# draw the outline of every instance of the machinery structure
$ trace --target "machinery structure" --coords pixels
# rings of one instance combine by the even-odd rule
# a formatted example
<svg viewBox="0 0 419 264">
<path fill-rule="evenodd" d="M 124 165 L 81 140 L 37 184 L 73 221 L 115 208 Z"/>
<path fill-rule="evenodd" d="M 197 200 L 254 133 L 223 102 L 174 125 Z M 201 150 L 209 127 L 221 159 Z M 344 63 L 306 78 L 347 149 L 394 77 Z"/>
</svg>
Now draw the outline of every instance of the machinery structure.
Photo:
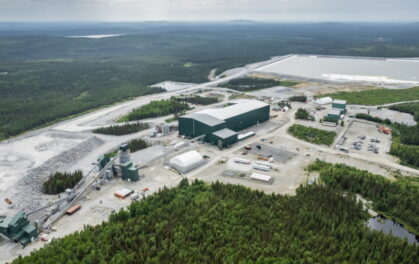
<svg viewBox="0 0 419 264">
<path fill-rule="evenodd" d="M 0 235 L 8 240 L 17 242 L 23 246 L 25 246 L 34 240 L 38 236 L 38 232 L 35 226 L 30 223 L 26 215 L 23 211 L 19 211 L 15 216 L 11 217 L 6 217 L 0 218 Z"/>
</svg>

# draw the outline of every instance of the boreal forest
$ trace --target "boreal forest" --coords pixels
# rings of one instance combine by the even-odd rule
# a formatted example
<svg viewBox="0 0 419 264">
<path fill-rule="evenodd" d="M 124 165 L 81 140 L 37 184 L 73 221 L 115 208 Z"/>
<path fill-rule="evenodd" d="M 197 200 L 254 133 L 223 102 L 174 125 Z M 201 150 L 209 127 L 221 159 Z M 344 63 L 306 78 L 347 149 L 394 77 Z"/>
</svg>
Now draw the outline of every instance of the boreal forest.
<svg viewBox="0 0 419 264">
<path fill-rule="evenodd" d="M 12 264 L 101 263 L 113 264 L 144 263 L 234 263 L 249 264 L 253 263 L 266 264 L 340 263 L 351 264 L 371 263 L 390 264 L 415 264 L 419 256 L 419 248 L 393 236 L 370 230 L 364 223 L 369 217 L 352 192 L 347 192 L 344 196 L 340 189 L 345 187 L 334 184 L 315 184 L 298 188 L 295 196 L 267 194 L 240 186 L 217 183 L 210 185 L 197 181 L 190 184 L 184 178 L 177 188 L 165 189 L 139 202 L 132 203 L 129 208 L 112 215 L 110 221 L 94 227 L 88 226 L 85 230 L 51 242 L 50 244 L 26 257 L 19 257 Z M 375 199 L 380 196 L 373 191 L 371 198 Z M 322 176 L 326 179 L 334 176 L 329 174 Z"/>
<path fill-rule="evenodd" d="M 4 139 L 32 129 L 48 125 L 63 119 L 124 100 L 152 93 L 164 92 L 162 89 L 149 87 L 165 80 L 195 83 L 206 82 L 210 71 L 216 68 L 216 74 L 221 74 L 228 69 L 290 53 L 346 55 L 382 57 L 419 57 L 419 24 L 415 23 L 406 24 L 318 23 L 291 24 L 249 23 L 195 23 L 144 22 L 129 24 L 85 24 L 55 26 L 30 24 L 27 29 L 23 26 L 10 23 L 0 26 L 0 139 Z M 91 35 L 89 34 L 125 34 L 122 36 L 102 39 L 68 38 L 67 36 Z"/>
</svg>

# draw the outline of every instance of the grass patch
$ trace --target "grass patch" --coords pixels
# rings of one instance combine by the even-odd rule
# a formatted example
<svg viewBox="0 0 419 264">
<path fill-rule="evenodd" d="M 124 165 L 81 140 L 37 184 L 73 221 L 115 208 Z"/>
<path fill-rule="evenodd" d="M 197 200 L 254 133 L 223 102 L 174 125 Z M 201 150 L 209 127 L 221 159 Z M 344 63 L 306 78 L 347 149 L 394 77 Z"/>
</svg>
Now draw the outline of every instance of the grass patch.
<svg viewBox="0 0 419 264">
<path fill-rule="evenodd" d="M 347 100 L 347 104 L 368 105 L 379 105 L 400 102 L 404 101 L 417 100 L 419 99 L 419 87 L 413 87 L 415 88 L 403 89 L 381 89 L 371 90 L 352 92 L 340 92 L 331 94 L 327 94 L 320 96 L 323 97 L 329 96 L 334 99 L 338 99 Z"/>
<path fill-rule="evenodd" d="M 288 131 L 290 134 L 297 138 L 311 143 L 330 146 L 333 142 L 335 137 L 336 137 L 336 133 L 334 132 L 305 126 L 296 124 L 295 124 L 289 128 Z"/>
</svg>

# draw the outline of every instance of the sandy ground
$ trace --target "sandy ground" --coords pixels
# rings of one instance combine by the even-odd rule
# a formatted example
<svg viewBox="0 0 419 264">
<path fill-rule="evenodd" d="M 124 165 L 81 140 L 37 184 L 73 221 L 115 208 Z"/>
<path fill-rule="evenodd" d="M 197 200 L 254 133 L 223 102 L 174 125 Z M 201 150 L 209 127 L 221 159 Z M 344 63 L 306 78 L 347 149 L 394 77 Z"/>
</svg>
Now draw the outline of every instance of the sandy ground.
<svg viewBox="0 0 419 264">
<path fill-rule="evenodd" d="M 390 119 L 392 122 L 403 123 L 407 125 L 415 125 L 416 123 L 413 116 L 411 114 L 398 112 L 399 111 L 395 111 L 385 108 L 378 109 L 376 108 L 368 108 L 356 106 L 349 106 L 348 109 L 348 115 L 352 115 L 354 116 L 358 113 L 362 113 L 372 115 L 370 116 L 375 116 L 379 117 L 383 119 Z"/>
</svg>

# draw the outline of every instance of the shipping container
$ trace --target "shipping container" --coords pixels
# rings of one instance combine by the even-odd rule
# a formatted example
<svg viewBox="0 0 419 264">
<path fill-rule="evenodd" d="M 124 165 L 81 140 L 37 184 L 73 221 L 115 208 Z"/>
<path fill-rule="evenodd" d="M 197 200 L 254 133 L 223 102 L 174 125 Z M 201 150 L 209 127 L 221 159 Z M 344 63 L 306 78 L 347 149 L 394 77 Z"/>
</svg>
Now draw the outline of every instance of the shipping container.
<svg viewBox="0 0 419 264">
<path fill-rule="evenodd" d="M 67 210 L 66 210 L 65 214 L 70 215 L 72 215 L 76 212 L 81 209 L 81 205 L 76 205 L 72 207 Z"/>
</svg>

